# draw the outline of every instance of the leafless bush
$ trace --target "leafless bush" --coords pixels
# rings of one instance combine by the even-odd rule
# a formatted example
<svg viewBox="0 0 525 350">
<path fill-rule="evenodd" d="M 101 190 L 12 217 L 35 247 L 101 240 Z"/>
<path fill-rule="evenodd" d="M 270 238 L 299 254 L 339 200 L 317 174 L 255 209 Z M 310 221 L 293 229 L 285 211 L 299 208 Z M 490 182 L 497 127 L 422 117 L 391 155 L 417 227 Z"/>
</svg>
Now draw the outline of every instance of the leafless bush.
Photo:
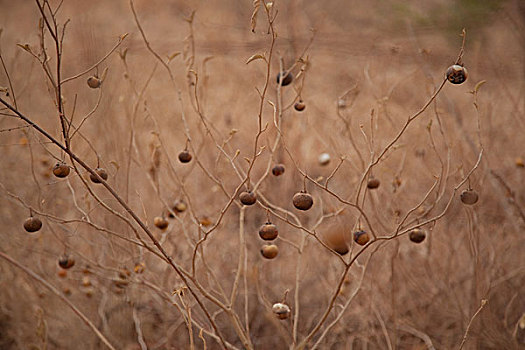
<svg viewBox="0 0 525 350">
<path fill-rule="evenodd" d="M 106 347 L 111 349 L 204 348 L 252 349 L 359 348 L 519 348 L 524 338 L 524 241 L 520 233 L 525 223 L 522 193 L 515 189 L 522 176 L 523 160 L 510 149 L 524 125 L 523 79 L 511 80 L 506 70 L 490 89 L 479 67 L 467 65 L 466 31 L 461 32 L 458 54 L 446 49 L 436 55 L 424 48 L 409 23 L 411 53 L 398 65 L 399 47 L 392 45 L 387 51 L 394 68 L 368 57 L 350 67 L 334 64 L 314 47 L 317 41 L 331 44 L 314 31 L 284 49 L 281 29 L 296 38 L 300 20 L 294 17 L 298 5 L 256 0 L 249 11 L 228 12 L 229 18 L 242 17 L 251 36 L 248 50 L 219 57 L 199 53 L 200 25 L 195 11 L 177 17 L 176 31 L 185 35 L 179 44 L 154 35 L 163 30 L 172 34 L 169 24 L 144 20 L 145 2 L 113 5 L 113 10 L 124 9 L 128 34 L 118 33 L 102 52 L 88 51 L 99 35 L 77 25 L 71 3 L 36 0 L 30 19 L 39 30 L 16 45 L 1 43 L 2 89 L 0 119 L 4 166 L 0 179 L 3 224 L 0 272 L 1 300 L 0 346 L 37 348 Z M 463 64 L 470 71 L 465 85 L 449 84 L 451 73 L 459 84 L 465 80 Z M 502 166 L 502 157 L 512 157 L 509 166 Z M 99 22 L 96 14 L 84 20 Z"/>
</svg>

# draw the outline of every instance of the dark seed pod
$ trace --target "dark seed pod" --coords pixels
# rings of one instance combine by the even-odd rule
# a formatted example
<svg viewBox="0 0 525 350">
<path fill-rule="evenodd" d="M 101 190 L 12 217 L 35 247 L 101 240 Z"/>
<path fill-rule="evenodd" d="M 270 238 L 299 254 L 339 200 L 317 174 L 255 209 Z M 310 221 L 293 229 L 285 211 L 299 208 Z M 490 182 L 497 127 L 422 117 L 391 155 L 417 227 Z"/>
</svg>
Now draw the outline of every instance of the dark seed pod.
<svg viewBox="0 0 525 350">
<path fill-rule="evenodd" d="M 367 188 L 370 189 L 375 189 L 379 187 L 380 186 L 380 182 L 379 180 L 375 178 L 370 178 L 367 184 Z"/>
<path fill-rule="evenodd" d="M 108 179 L 108 175 L 107 171 L 103 168 L 101 168 L 99 167 L 93 170 L 105 181 Z M 94 183 L 101 183 L 101 181 L 96 177 L 92 174 L 90 174 L 90 180 Z"/>
<path fill-rule="evenodd" d="M 346 255 L 349 251 L 348 245 L 346 241 L 344 231 L 339 228 L 331 228 L 325 236 L 325 240 L 327 245 L 336 252 L 341 255 Z"/>
<path fill-rule="evenodd" d="M 354 232 L 353 237 L 354 235 L 354 241 L 358 244 L 363 246 L 366 245 L 369 241 L 370 240 L 369 236 L 367 232 L 363 230 L 359 230 L 359 231 Z"/>
<path fill-rule="evenodd" d="M 446 76 L 448 81 L 453 84 L 461 84 L 467 80 L 468 75 L 467 71 L 464 67 L 455 64 L 449 67 L 446 72 Z"/>
<path fill-rule="evenodd" d="M 239 196 L 239 198 L 242 204 L 245 205 L 251 205 L 255 204 L 257 199 L 255 193 L 251 191 L 243 191 Z"/>
<path fill-rule="evenodd" d="M 285 168 L 283 164 L 276 164 L 272 169 L 272 173 L 274 176 L 278 176 L 282 175 L 285 171 Z"/>
<path fill-rule="evenodd" d="M 293 204 L 297 209 L 305 211 L 310 209 L 312 207 L 313 203 L 313 197 L 309 194 L 303 191 L 296 193 L 293 197 Z"/>
<path fill-rule="evenodd" d="M 479 197 L 477 192 L 475 190 L 469 189 L 467 190 L 465 190 L 461 193 L 460 198 L 463 203 L 467 205 L 472 205 L 478 202 Z"/>
<path fill-rule="evenodd" d="M 287 73 L 282 80 L 281 84 L 282 86 L 286 86 L 290 84 L 293 80 L 293 74 L 290 72 Z M 279 84 L 281 77 L 281 73 L 277 73 L 277 79 L 276 77 L 277 84 Z M 284 73 L 284 72 L 282 73 L 283 75 Z"/>
<path fill-rule="evenodd" d="M 260 227 L 259 232 L 261 239 L 270 241 L 275 239 L 278 235 L 278 231 L 277 226 L 269 222 L 266 223 Z"/>
<path fill-rule="evenodd" d="M 301 100 L 298 101 L 298 102 L 294 104 L 294 108 L 295 110 L 300 112 L 304 110 L 306 106 L 304 102 Z"/>
<path fill-rule="evenodd" d="M 420 243 L 424 241 L 426 237 L 426 233 L 425 230 L 418 228 L 416 228 L 409 232 L 409 238 L 412 242 L 416 243 Z"/>
<path fill-rule="evenodd" d="M 55 176 L 59 178 L 64 178 L 68 176 L 70 172 L 70 169 L 68 165 L 64 163 L 57 163 L 53 168 L 53 170 L 52 171 Z"/>
<path fill-rule="evenodd" d="M 272 307 L 272 311 L 278 318 L 282 320 L 286 319 L 290 316 L 291 312 L 291 310 L 289 306 L 283 303 L 275 303 Z"/>
<path fill-rule="evenodd" d="M 24 223 L 24 229 L 28 232 L 36 232 L 40 230 L 42 226 L 42 221 L 38 218 L 34 217 L 30 216 L 32 217 L 27 218 Z"/>
<path fill-rule="evenodd" d="M 87 83 L 90 88 L 94 89 L 99 88 L 102 82 L 99 78 L 95 76 L 92 76 L 88 78 Z"/>
<path fill-rule="evenodd" d="M 192 159 L 192 155 L 188 152 L 190 151 L 185 150 L 181 152 L 180 152 L 178 156 L 180 162 L 183 163 L 187 163 L 191 161 Z"/>
<path fill-rule="evenodd" d="M 340 244 L 342 245 L 338 245 L 332 248 L 334 251 L 343 256 L 347 254 L 349 251 L 349 249 L 347 245 L 345 244 Z"/>
<path fill-rule="evenodd" d="M 58 265 L 63 269 L 68 269 L 74 266 L 75 264 L 75 260 L 73 257 L 66 254 L 58 258 Z"/>
<path fill-rule="evenodd" d="M 278 254 L 278 248 L 276 245 L 270 244 L 272 245 L 264 245 L 261 249 L 261 253 L 264 258 L 269 259 L 274 259 Z"/>
<path fill-rule="evenodd" d="M 153 222 L 156 227 L 162 230 L 164 230 L 167 228 L 169 224 L 168 220 L 163 217 L 155 217 Z"/>
</svg>

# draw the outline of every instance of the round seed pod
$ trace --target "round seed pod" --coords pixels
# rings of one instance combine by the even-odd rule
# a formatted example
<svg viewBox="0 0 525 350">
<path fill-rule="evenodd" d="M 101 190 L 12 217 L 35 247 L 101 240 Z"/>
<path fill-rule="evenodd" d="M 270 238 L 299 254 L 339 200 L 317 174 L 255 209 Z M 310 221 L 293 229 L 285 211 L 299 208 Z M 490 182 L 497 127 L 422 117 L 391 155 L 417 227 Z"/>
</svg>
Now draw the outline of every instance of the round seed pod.
<svg viewBox="0 0 525 350">
<path fill-rule="evenodd" d="M 379 179 L 374 178 L 370 178 L 368 182 L 367 183 L 367 188 L 370 189 L 375 189 L 379 187 L 380 186 L 380 182 Z"/>
<path fill-rule="evenodd" d="M 259 231 L 259 235 L 261 239 L 270 241 L 275 239 L 278 235 L 278 231 L 277 226 L 269 222 L 267 222 L 260 227 Z"/>
<path fill-rule="evenodd" d="M 369 236 L 367 232 L 363 230 L 360 230 L 353 233 L 354 239 L 354 241 L 358 244 L 362 246 L 366 245 L 369 241 L 370 240 Z"/>
<path fill-rule="evenodd" d="M 178 156 L 179 161 L 182 163 L 187 163 L 191 161 L 192 159 L 192 155 L 188 152 L 190 151 L 185 150 L 181 152 L 180 152 Z"/>
<path fill-rule="evenodd" d="M 329 247 L 342 256 L 347 254 L 349 251 L 348 245 L 345 238 L 344 230 L 340 228 L 336 227 L 332 227 L 329 231 L 325 236 L 325 240 L 328 247 Z"/>
<path fill-rule="evenodd" d="M 93 170 L 105 181 L 108 179 L 108 175 L 107 171 L 103 168 L 101 168 L 99 167 Z M 92 174 L 90 174 L 90 180 L 94 183 L 101 183 L 101 181 L 96 177 Z"/>
<path fill-rule="evenodd" d="M 28 232 L 36 232 L 40 230 L 42 226 L 42 221 L 38 218 L 34 217 L 30 216 L 32 217 L 27 218 L 24 223 L 23 225 L 25 230 Z"/>
<path fill-rule="evenodd" d="M 261 249 L 261 253 L 264 258 L 269 259 L 273 259 L 278 255 L 278 251 L 279 251 L 277 246 L 273 244 L 269 244 L 271 245 L 264 245 Z"/>
<path fill-rule="evenodd" d="M 68 269 L 74 266 L 75 264 L 75 260 L 73 257 L 66 254 L 59 257 L 58 261 L 58 265 L 63 269 Z"/>
<path fill-rule="evenodd" d="M 285 168 L 283 164 L 276 164 L 272 169 L 272 173 L 274 176 L 278 176 L 282 175 L 285 171 Z"/>
<path fill-rule="evenodd" d="M 153 221 L 154 225 L 158 228 L 162 230 L 164 230 L 168 227 L 169 223 L 167 219 L 163 217 L 155 217 Z"/>
<path fill-rule="evenodd" d="M 286 86 L 290 84 L 293 80 L 293 74 L 290 72 L 283 77 L 282 80 L 281 84 L 282 86 Z M 279 84 L 281 77 L 281 73 L 278 73 L 276 78 L 277 84 Z M 282 72 L 283 75 L 286 72 Z"/>
<path fill-rule="evenodd" d="M 306 106 L 304 102 L 301 100 L 300 100 L 294 104 L 294 108 L 295 110 L 300 112 L 304 110 Z"/>
<path fill-rule="evenodd" d="M 449 67 L 446 72 L 446 77 L 449 82 L 453 84 L 461 84 L 467 80 L 468 75 L 467 70 L 463 66 L 457 65 L 456 64 Z"/>
<path fill-rule="evenodd" d="M 297 209 L 305 211 L 310 209 L 312 207 L 313 203 L 313 197 L 309 194 L 303 191 L 296 193 L 293 197 L 293 204 Z"/>
<path fill-rule="evenodd" d="M 136 274 L 142 274 L 145 270 L 146 266 L 144 262 L 137 262 L 134 267 L 134 269 L 133 269 Z"/>
<path fill-rule="evenodd" d="M 186 203 L 181 200 L 177 201 L 176 201 L 173 207 L 173 210 L 178 213 L 180 213 L 184 212 L 187 208 L 187 207 Z"/>
<path fill-rule="evenodd" d="M 83 276 L 82 279 L 82 286 L 87 287 L 91 286 L 92 284 L 90 278 L 91 277 L 85 276 Z"/>
<path fill-rule="evenodd" d="M 471 189 L 466 189 L 468 190 L 465 190 L 461 193 L 460 198 L 462 202 L 463 203 L 467 205 L 472 205 L 478 202 L 479 197 L 477 192 L 476 191 Z"/>
<path fill-rule="evenodd" d="M 426 231 L 420 228 L 416 228 L 411 231 L 410 230 L 409 237 L 410 241 L 414 242 L 415 243 L 420 243 L 424 241 L 426 237 Z"/>
<path fill-rule="evenodd" d="M 332 249 L 340 255 L 342 256 L 346 255 L 349 251 L 349 249 L 347 245 L 346 244 L 343 244 L 335 246 Z"/>
<path fill-rule="evenodd" d="M 291 312 L 291 310 L 289 306 L 283 303 L 275 303 L 272 307 L 272 311 L 278 318 L 282 320 L 286 319 L 290 316 Z"/>
<path fill-rule="evenodd" d="M 68 165 L 64 163 L 56 163 L 52 170 L 52 171 L 55 176 L 59 178 L 63 178 L 67 177 L 70 173 L 70 169 Z"/>
<path fill-rule="evenodd" d="M 257 198 L 254 192 L 250 191 L 243 191 L 239 196 L 239 198 L 242 204 L 247 206 L 252 205 L 256 203 Z"/>
<path fill-rule="evenodd" d="M 93 89 L 99 88 L 102 82 L 98 77 L 94 76 L 90 76 L 87 81 L 88 86 Z"/>
<path fill-rule="evenodd" d="M 319 155 L 318 160 L 319 164 L 323 166 L 325 166 L 329 164 L 331 160 L 331 157 L 329 153 L 323 153 Z"/>
</svg>

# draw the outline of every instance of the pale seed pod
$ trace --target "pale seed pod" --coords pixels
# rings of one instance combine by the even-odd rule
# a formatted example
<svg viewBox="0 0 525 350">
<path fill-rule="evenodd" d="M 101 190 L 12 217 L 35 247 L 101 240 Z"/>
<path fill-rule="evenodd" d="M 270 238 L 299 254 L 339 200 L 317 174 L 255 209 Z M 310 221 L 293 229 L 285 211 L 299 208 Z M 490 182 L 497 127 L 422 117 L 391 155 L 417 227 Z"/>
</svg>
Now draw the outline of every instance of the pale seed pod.
<svg viewBox="0 0 525 350">
<path fill-rule="evenodd" d="M 329 153 L 323 153 L 319 155 L 318 160 L 319 164 L 323 166 L 325 166 L 329 164 L 331 160 L 331 157 Z"/>
<path fill-rule="evenodd" d="M 278 318 L 282 320 L 287 319 L 290 315 L 291 314 L 291 310 L 289 306 L 283 303 L 274 303 L 272 307 L 272 311 Z"/>
</svg>

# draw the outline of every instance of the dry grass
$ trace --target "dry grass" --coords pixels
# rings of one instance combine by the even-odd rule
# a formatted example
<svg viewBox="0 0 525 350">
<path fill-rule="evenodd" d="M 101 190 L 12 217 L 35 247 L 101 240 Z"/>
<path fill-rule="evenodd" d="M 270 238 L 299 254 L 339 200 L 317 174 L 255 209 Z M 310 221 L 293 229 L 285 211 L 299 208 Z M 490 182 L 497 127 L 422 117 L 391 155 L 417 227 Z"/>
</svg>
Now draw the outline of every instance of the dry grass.
<svg viewBox="0 0 525 350">
<path fill-rule="evenodd" d="M 525 192 L 521 189 L 525 170 L 518 158 L 525 158 L 525 37 L 525 10 L 520 1 L 487 1 L 484 6 L 470 1 L 398 1 L 342 2 L 276 1 L 268 15 L 278 14 L 272 27 L 263 8 L 258 12 L 255 33 L 250 32 L 252 2 L 222 1 L 135 1 L 135 11 L 152 50 L 162 58 L 180 52 L 166 67 L 147 48 L 127 1 L 65 1 L 56 17 L 61 27 L 69 19 L 63 43 L 62 79 L 76 75 L 99 61 L 129 32 L 116 51 L 87 74 L 63 84 L 62 94 L 66 117 L 82 128 L 71 140 L 71 150 L 91 168 L 104 167 L 110 175 L 107 182 L 146 226 L 144 231 L 104 186 L 90 183 L 88 171 L 77 164 L 66 179 L 55 178 L 50 170 L 59 158 L 71 165 L 71 158 L 5 108 L 0 111 L 0 147 L 3 163 L 0 179 L 0 349 L 97 349 L 105 338 L 117 349 L 222 348 L 204 308 L 209 313 L 228 348 L 413 349 L 520 349 L 525 345 L 525 238 Z M 18 111 L 63 142 L 54 89 L 37 60 L 16 44 L 29 44 L 34 53 L 40 49 L 37 2 L 0 2 L 1 56 L 6 65 L 0 74 L 0 86 L 10 89 L 0 97 L 14 106 L 12 84 Z M 463 26 L 468 33 L 463 61 L 470 77 L 463 85 L 446 84 L 432 101 L 446 68 L 457 59 Z M 258 229 L 268 218 L 279 227 L 279 255 L 271 261 L 261 258 Z M 170 218 L 168 230 L 160 231 L 152 222 L 177 200 L 184 200 L 189 209 Z M 314 207 L 301 213 L 292 206 L 292 196 L 304 187 L 314 196 Z M 281 66 L 303 76 L 280 90 L 274 80 Z M 382 183 L 377 190 L 366 190 L 367 166 L 387 147 L 386 153 L 370 170 Z M 235 194 L 257 185 L 258 204 L 243 207 Z M 31 211 L 44 222 L 38 233 L 27 234 L 21 226 Z M 354 243 L 351 234 L 361 227 L 377 237 L 364 248 Z M 470 186 L 481 195 L 475 206 L 462 205 L 458 193 Z M 65 252 L 75 257 L 76 264 L 61 278 L 56 260 Z M 281 321 L 271 312 L 272 303 L 283 301 L 291 307 L 291 317 Z M 45 43 L 51 72 L 56 75 L 54 42 L 46 29 Z M 406 232 L 419 225 L 429 233 L 422 244 L 411 243 Z M 100 89 L 89 89 L 86 77 L 109 68 Z M 194 157 L 190 163 L 180 164 L 176 155 L 187 147 Z M 395 139 L 405 122 L 431 100 L 431 104 Z M 284 175 L 275 178 L 269 169 L 278 162 L 286 166 Z M 167 260 L 168 256 L 186 273 L 187 286 Z M 347 245 L 351 251 L 342 257 L 328 247 Z M 259 59 L 245 65 L 251 55 L 264 52 L 270 62 Z M 322 167 L 317 157 L 326 151 L 332 162 Z M 306 111 L 296 112 L 292 104 L 302 97 Z M 153 245 L 155 240 L 163 246 L 165 256 Z M 261 99 L 269 68 L 268 90 Z M 273 48 L 271 29 L 278 33 Z M 144 263 L 143 274 L 133 270 Z M 487 82 L 471 93 L 480 81 Z"/>
</svg>

